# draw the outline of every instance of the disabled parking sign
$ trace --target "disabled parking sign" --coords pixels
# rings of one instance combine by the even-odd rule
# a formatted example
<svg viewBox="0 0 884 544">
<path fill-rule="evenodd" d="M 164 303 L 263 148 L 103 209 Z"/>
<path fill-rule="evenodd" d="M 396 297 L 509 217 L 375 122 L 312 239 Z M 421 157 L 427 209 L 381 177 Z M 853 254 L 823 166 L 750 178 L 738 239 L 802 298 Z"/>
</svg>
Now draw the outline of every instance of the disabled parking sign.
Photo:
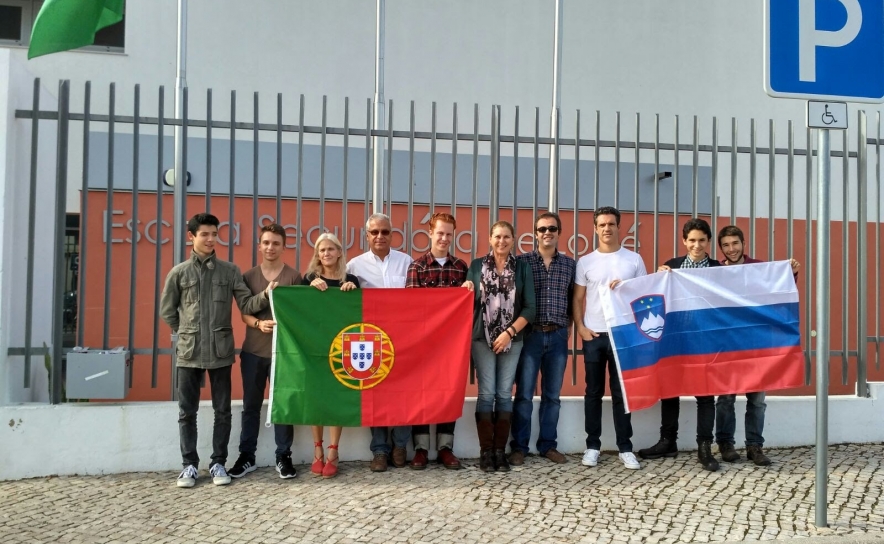
<svg viewBox="0 0 884 544">
<path fill-rule="evenodd" d="M 764 59 L 764 74 L 765 90 L 770 96 L 806 99 L 838 100 L 875 103 L 884 101 L 884 2 L 880 0 L 765 0 Z"/>
</svg>

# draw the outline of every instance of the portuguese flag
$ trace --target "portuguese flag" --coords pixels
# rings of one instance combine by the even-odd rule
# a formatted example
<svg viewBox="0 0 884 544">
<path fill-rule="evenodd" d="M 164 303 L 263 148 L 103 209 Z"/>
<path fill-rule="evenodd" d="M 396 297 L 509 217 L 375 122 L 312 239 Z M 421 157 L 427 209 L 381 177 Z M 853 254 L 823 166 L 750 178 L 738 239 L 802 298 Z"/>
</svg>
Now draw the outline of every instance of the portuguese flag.
<svg viewBox="0 0 884 544">
<path fill-rule="evenodd" d="M 389 426 L 438 423 L 457 420 L 462 414 L 470 354 L 473 293 L 461 288 L 411 289 L 362 289 L 346 292 L 333 288 L 323 291 L 307 286 L 287 286 L 272 290 L 271 303 L 276 324 L 272 361 L 269 421 L 278 424 L 350 426 Z"/>
</svg>

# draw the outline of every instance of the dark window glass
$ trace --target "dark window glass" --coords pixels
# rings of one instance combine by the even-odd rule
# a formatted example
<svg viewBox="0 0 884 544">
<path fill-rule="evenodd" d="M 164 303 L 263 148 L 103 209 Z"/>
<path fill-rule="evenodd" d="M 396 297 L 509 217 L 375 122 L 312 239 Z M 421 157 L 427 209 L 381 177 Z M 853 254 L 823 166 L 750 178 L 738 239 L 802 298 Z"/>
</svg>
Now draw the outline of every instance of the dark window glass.
<svg viewBox="0 0 884 544">
<path fill-rule="evenodd" d="M 97 32 L 95 38 L 94 45 L 98 46 L 115 47 L 123 48 L 125 44 L 125 15 L 122 21 L 113 25 L 104 28 Z"/>
<path fill-rule="evenodd" d="M 8 6 L 0 5 L 0 40 L 7 40 L 20 41 L 22 38 L 22 6 Z"/>
</svg>

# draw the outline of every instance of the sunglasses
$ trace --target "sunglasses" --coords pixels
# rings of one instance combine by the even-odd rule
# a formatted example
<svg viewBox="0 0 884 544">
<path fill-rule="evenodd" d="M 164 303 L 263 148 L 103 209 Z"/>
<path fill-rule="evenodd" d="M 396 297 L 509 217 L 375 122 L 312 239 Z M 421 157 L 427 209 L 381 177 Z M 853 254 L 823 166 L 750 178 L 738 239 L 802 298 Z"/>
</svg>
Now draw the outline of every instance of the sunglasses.
<svg viewBox="0 0 884 544">
<path fill-rule="evenodd" d="M 375 236 L 375 237 L 379 235 L 385 236 L 389 236 L 391 232 L 390 230 L 386 229 L 379 230 L 375 229 L 376 230 L 370 230 L 369 233 L 371 236 Z"/>
<path fill-rule="evenodd" d="M 546 233 L 547 231 L 551 233 L 555 233 L 559 231 L 559 229 L 557 226 L 553 226 L 545 227 L 547 226 L 537 227 L 536 231 L 542 234 Z"/>
</svg>

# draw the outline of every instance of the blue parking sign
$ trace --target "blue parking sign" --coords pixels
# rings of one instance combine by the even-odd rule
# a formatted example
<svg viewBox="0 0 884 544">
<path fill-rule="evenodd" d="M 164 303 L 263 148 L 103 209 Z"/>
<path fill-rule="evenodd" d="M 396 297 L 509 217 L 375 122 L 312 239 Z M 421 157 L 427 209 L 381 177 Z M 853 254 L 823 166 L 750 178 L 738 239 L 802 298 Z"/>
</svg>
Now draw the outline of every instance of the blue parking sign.
<svg viewBox="0 0 884 544">
<path fill-rule="evenodd" d="M 765 29 L 764 40 L 765 90 L 770 96 L 809 99 L 825 99 L 862 102 L 884 102 L 884 0 L 765 0 Z"/>
</svg>

